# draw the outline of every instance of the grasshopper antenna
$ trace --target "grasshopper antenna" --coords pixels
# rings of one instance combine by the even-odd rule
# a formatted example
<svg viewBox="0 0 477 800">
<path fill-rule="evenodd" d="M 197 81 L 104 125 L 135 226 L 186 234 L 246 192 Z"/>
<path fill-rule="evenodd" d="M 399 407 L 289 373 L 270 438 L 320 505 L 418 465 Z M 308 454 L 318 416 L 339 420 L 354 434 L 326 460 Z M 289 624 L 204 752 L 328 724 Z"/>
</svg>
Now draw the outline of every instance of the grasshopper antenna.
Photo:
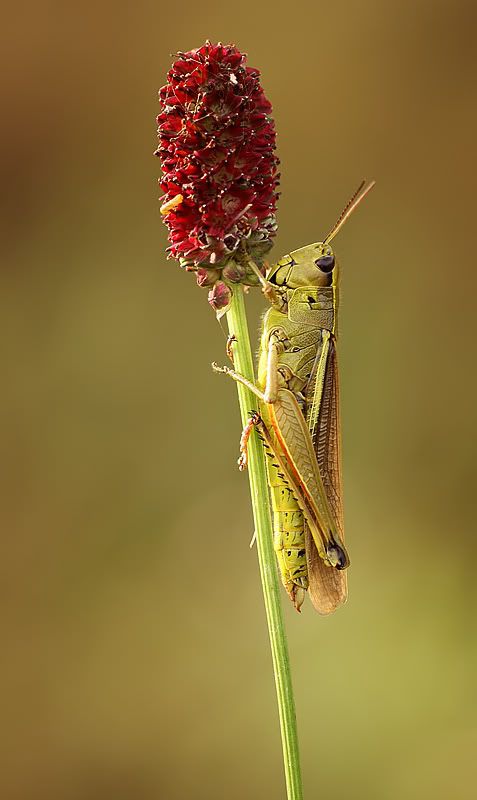
<svg viewBox="0 0 477 800">
<path fill-rule="evenodd" d="M 349 217 L 360 203 L 374 186 L 376 181 L 372 180 L 366 187 L 366 182 L 364 179 L 346 205 L 338 219 L 333 227 L 324 240 L 323 244 L 328 244 L 336 235 Z"/>
</svg>

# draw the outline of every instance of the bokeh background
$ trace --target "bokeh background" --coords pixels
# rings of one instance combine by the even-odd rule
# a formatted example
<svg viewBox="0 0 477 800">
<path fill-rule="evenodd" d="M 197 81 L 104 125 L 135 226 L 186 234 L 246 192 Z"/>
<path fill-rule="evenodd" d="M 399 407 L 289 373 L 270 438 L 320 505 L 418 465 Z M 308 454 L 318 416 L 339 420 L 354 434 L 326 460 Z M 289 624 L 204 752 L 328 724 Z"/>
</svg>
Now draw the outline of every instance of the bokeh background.
<svg viewBox="0 0 477 800">
<path fill-rule="evenodd" d="M 9 4 L 3 16 L 1 161 L 3 190 L 1 295 L 3 499 L 1 503 L 3 612 L 1 794 L 6 800 L 201 800 L 284 797 L 278 724 L 256 557 L 249 549 L 252 527 L 247 480 L 235 469 L 240 425 L 234 385 L 211 374 L 210 361 L 224 361 L 224 335 L 192 277 L 164 257 L 167 235 L 157 210 L 159 163 L 154 159 L 157 94 L 175 51 L 201 45 L 206 38 L 236 43 L 262 71 L 263 85 L 274 105 L 282 173 L 276 256 L 323 236 L 362 177 L 377 178 L 377 187 L 334 242 L 342 266 L 341 355 L 347 537 L 352 557 L 349 604 L 331 619 L 321 619 L 307 606 L 300 617 L 285 605 L 297 703 L 306 797 L 330 800 L 468 800 L 476 795 L 476 761 L 475 326 L 477 281 L 475 263 L 475 3 L 459 2 L 231 3 L 98 2 L 82 4 L 54 2 Z M 258 291 L 249 301 L 251 328 L 257 328 L 264 302 Z"/>
</svg>

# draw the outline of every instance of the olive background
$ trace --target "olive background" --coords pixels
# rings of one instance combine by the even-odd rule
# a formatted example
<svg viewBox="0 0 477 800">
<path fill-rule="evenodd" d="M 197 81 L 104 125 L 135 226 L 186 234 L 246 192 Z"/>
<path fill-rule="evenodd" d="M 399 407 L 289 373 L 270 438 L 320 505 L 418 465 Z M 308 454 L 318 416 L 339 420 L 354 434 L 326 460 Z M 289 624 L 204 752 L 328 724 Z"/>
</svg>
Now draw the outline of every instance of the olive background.
<svg viewBox="0 0 477 800">
<path fill-rule="evenodd" d="M 274 108 L 282 177 L 274 258 L 323 236 L 362 177 L 375 178 L 377 185 L 333 243 L 342 268 L 340 340 L 346 529 L 351 558 L 349 603 L 332 618 L 319 618 L 308 603 L 299 617 L 283 597 L 296 696 L 306 799 L 465 800 L 475 797 L 476 548 L 475 268 L 475 3 L 467 2 L 223 3 L 219 2 L 12 3 L 3 14 L 1 163 L 3 187 L 1 297 L 2 398 L 2 694 L 1 795 L 8 800 L 233 800 L 285 797 L 273 679 L 252 529 L 247 479 L 235 469 L 240 428 L 235 386 L 211 372 L 210 361 L 224 361 L 225 336 L 194 279 L 165 257 L 166 233 L 158 211 L 159 162 L 154 159 L 157 95 L 175 51 L 198 47 L 207 39 L 237 44 L 258 69 Z M 265 303 L 258 290 L 249 295 L 250 327 L 254 335 Z"/>
</svg>

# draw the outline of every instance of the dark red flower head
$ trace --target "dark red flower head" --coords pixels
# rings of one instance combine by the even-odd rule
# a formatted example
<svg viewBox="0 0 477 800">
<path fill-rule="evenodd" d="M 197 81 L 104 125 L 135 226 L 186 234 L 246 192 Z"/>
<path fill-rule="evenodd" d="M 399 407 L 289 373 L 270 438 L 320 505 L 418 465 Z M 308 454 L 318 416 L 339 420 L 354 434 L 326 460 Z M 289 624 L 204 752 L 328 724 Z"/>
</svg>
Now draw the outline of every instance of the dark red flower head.
<svg viewBox="0 0 477 800">
<path fill-rule="evenodd" d="M 263 256 L 270 248 L 276 229 L 275 215 L 278 180 L 274 122 L 271 117 L 271 106 L 260 85 L 258 70 L 245 66 L 245 56 L 234 46 L 207 43 L 198 49 L 179 54 L 167 76 L 167 83 L 159 92 L 162 111 L 157 118 L 159 144 L 156 154 L 160 157 L 163 174 L 160 185 L 165 194 L 161 210 L 169 230 L 169 254 L 181 260 L 182 265 L 194 270 L 200 266 L 199 285 L 211 285 L 204 275 L 203 269 L 222 270 L 232 258 L 244 264 L 244 253 L 261 265 Z M 228 281 L 254 284 L 258 281 L 252 272 L 243 268 L 229 271 Z"/>
</svg>

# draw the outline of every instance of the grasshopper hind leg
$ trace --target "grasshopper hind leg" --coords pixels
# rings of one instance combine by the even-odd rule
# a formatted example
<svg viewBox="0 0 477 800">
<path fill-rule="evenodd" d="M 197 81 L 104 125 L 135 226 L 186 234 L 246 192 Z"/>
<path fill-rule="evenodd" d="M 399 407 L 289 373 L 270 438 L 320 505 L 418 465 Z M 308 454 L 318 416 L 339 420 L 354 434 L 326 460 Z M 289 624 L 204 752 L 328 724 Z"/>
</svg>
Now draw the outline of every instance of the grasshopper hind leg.
<svg viewBox="0 0 477 800">
<path fill-rule="evenodd" d="M 346 569 L 349 565 L 349 559 L 346 553 L 342 547 L 335 543 L 328 547 L 326 551 L 327 560 L 331 566 L 339 570 Z"/>
<path fill-rule="evenodd" d="M 249 420 L 244 427 L 241 435 L 240 444 L 240 455 L 238 461 L 239 470 L 243 471 L 248 465 L 248 442 L 253 429 L 261 422 L 261 418 L 257 412 L 253 411 L 252 412 Z"/>
</svg>

